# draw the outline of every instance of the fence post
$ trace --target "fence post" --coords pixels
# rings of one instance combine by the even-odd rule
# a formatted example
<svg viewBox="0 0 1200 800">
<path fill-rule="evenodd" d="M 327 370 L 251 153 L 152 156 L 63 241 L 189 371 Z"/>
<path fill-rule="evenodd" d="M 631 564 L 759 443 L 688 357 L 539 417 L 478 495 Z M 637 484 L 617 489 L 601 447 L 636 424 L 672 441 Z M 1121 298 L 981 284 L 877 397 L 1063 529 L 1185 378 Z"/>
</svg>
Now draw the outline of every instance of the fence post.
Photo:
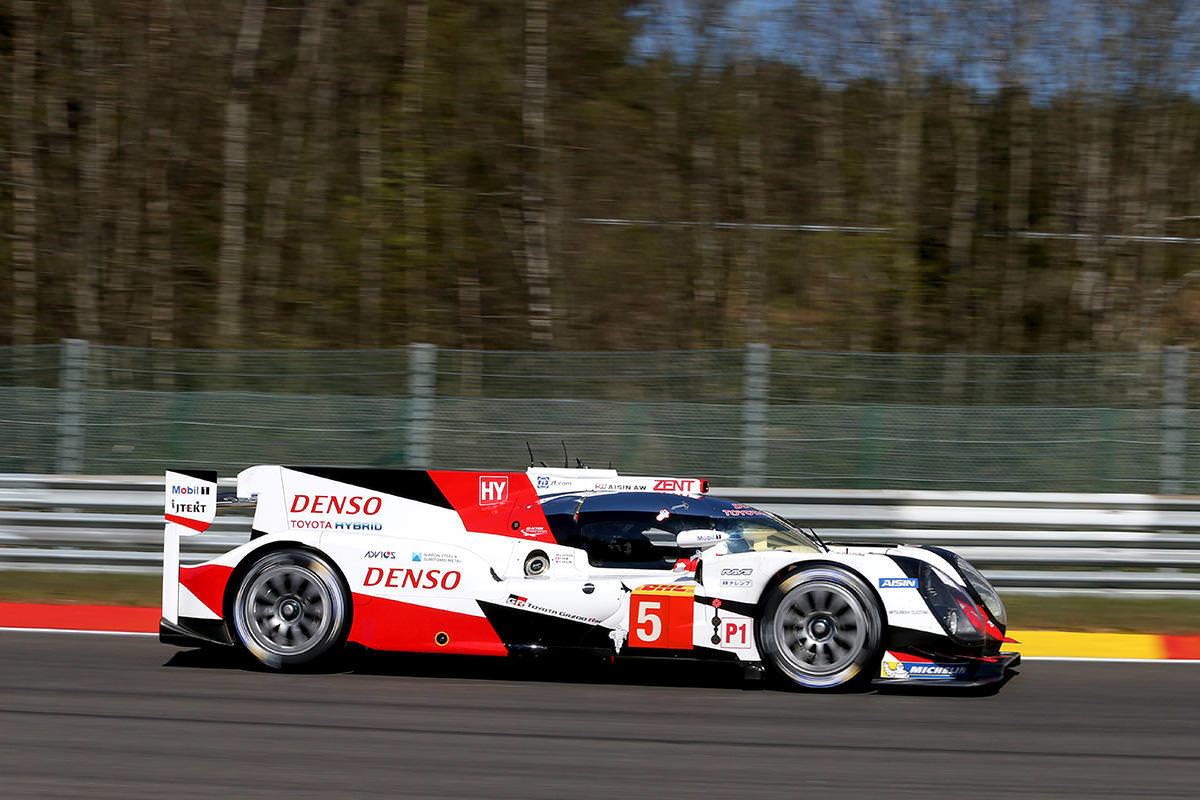
<svg viewBox="0 0 1200 800">
<path fill-rule="evenodd" d="M 436 349 L 431 343 L 414 343 L 409 345 L 410 353 L 410 413 L 408 437 L 408 466 L 426 468 L 430 467 L 432 434 L 430 429 L 433 417 L 433 399 L 435 383 L 435 371 Z"/>
<path fill-rule="evenodd" d="M 59 394 L 60 405 L 59 416 L 59 449 L 57 471 L 61 474 L 78 474 L 83 470 L 84 436 L 83 418 L 88 342 L 76 339 L 63 339 L 63 344 Z"/>
<path fill-rule="evenodd" d="M 743 468 L 742 483 L 746 486 L 757 486 L 763 483 L 766 466 L 766 442 L 768 377 L 770 346 L 764 343 L 752 343 L 747 345 L 743 408 Z"/>
<path fill-rule="evenodd" d="M 1181 346 L 1170 346 L 1164 351 L 1164 372 L 1163 389 L 1160 494 L 1182 494 L 1185 469 L 1187 370 L 1188 348 Z"/>
</svg>

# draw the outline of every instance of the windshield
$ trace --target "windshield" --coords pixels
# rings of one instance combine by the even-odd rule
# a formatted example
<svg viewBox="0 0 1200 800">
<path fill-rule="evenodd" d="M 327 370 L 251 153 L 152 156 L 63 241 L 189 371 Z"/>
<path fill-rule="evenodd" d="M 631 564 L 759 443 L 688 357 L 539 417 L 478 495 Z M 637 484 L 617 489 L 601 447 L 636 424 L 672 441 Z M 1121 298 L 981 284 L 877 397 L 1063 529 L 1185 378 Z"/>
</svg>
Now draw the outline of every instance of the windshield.
<svg viewBox="0 0 1200 800">
<path fill-rule="evenodd" d="M 591 566 L 651 569 L 671 569 L 678 559 L 693 556 L 697 548 L 679 548 L 675 536 L 684 530 L 715 530 L 728 534 L 728 552 L 740 552 L 784 549 L 802 552 L 822 552 L 826 549 L 816 537 L 797 528 L 781 518 L 752 506 L 709 497 L 695 497 L 658 493 L 621 492 L 595 495 L 571 493 L 542 499 L 541 505 L 558 544 L 586 550 Z"/>
<path fill-rule="evenodd" d="M 745 504 L 731 503 L 730 508 L 721 510 L 725 517 L 714 519 L 715 529 L 729 534 L 728 549 L 729 553 L 774 550 L 791 550 L 807 552 L 823 552 L 824 548 L 816 537 L 797 528 L 781 518 Z"/>
</svg>

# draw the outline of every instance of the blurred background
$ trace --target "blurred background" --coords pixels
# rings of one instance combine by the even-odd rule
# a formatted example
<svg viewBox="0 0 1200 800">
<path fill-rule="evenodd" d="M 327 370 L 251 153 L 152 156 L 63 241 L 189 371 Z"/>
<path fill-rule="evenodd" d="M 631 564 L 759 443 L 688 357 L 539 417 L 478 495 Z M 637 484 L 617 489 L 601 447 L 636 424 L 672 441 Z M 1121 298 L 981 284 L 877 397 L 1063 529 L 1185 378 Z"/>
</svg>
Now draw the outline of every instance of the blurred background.
<svg viewBox="0 0 1200 800">
<path fill-rule="evenodd" d="M 0 11 L 2 130 L 7 167 L 0 210 L 0 381 L 6 439 L 0 471 L 158 473 L 163 462 L 232 468 L 273 460 L 424 466 L 523 466 L 527 440 L 541 460 L 558 463 L 560 442 L 593 466 L 698 472 L 727 485 L 1195 492 L 1186 467 L 1200 424 L 1192 399 L 1200 287 L 1200 6 L 1169 0 L 838 1 L 728 0 L 250 0 L 174 3 L 146 0 L 9 0 Z"/>
</svg>

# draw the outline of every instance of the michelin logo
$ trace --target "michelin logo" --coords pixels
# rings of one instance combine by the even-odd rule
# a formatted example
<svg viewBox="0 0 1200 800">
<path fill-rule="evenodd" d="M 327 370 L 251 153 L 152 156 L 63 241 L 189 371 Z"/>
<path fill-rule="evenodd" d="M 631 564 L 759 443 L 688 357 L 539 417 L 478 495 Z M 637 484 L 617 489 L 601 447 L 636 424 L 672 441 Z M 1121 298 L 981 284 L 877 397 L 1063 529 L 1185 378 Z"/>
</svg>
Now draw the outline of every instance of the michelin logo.
<svg viewBox="0 0 1200 800">
<path fill-rule="evenodd" d="M 918 588 L 918 580 L 915 578 L 880 578 L 878 582 L 879 587 L 884 589 L 901 588 L 910 588 L 914 589 Z"/>
<path fill-rule="evenodd" d="M 905 665 L 910 676 L 914 678 L 954 678 L 966 676 L 967 665 L 961 664 L 914 663 Z"/>
</svg>

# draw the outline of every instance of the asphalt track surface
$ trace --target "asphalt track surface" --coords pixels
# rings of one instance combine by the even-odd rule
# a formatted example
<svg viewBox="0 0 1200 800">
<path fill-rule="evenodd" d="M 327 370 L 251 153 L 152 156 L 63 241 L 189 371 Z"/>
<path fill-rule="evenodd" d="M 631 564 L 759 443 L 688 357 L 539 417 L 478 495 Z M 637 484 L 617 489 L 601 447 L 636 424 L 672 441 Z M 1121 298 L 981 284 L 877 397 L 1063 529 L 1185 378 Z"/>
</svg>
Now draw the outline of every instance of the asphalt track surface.
<svg viewBox="0 0 1200 800">
<path fill-rule="evenodd" d="M 1197 797 L 1200 784 L 1200 664 L 1029 662 L 996 694 L 969 696 L 906 692 L 821 695 L 764 689 L 723 668 L 676 664 L 598 666 L 572 663 L 371 656 L 355 659 L 346 671 L 285 676 L 256 670 L 238 659 L 162 646 L 152 637 L 0 632 L 0 797 L 472 797 L 495 798 L 788 797 Z"/>
</svg>

